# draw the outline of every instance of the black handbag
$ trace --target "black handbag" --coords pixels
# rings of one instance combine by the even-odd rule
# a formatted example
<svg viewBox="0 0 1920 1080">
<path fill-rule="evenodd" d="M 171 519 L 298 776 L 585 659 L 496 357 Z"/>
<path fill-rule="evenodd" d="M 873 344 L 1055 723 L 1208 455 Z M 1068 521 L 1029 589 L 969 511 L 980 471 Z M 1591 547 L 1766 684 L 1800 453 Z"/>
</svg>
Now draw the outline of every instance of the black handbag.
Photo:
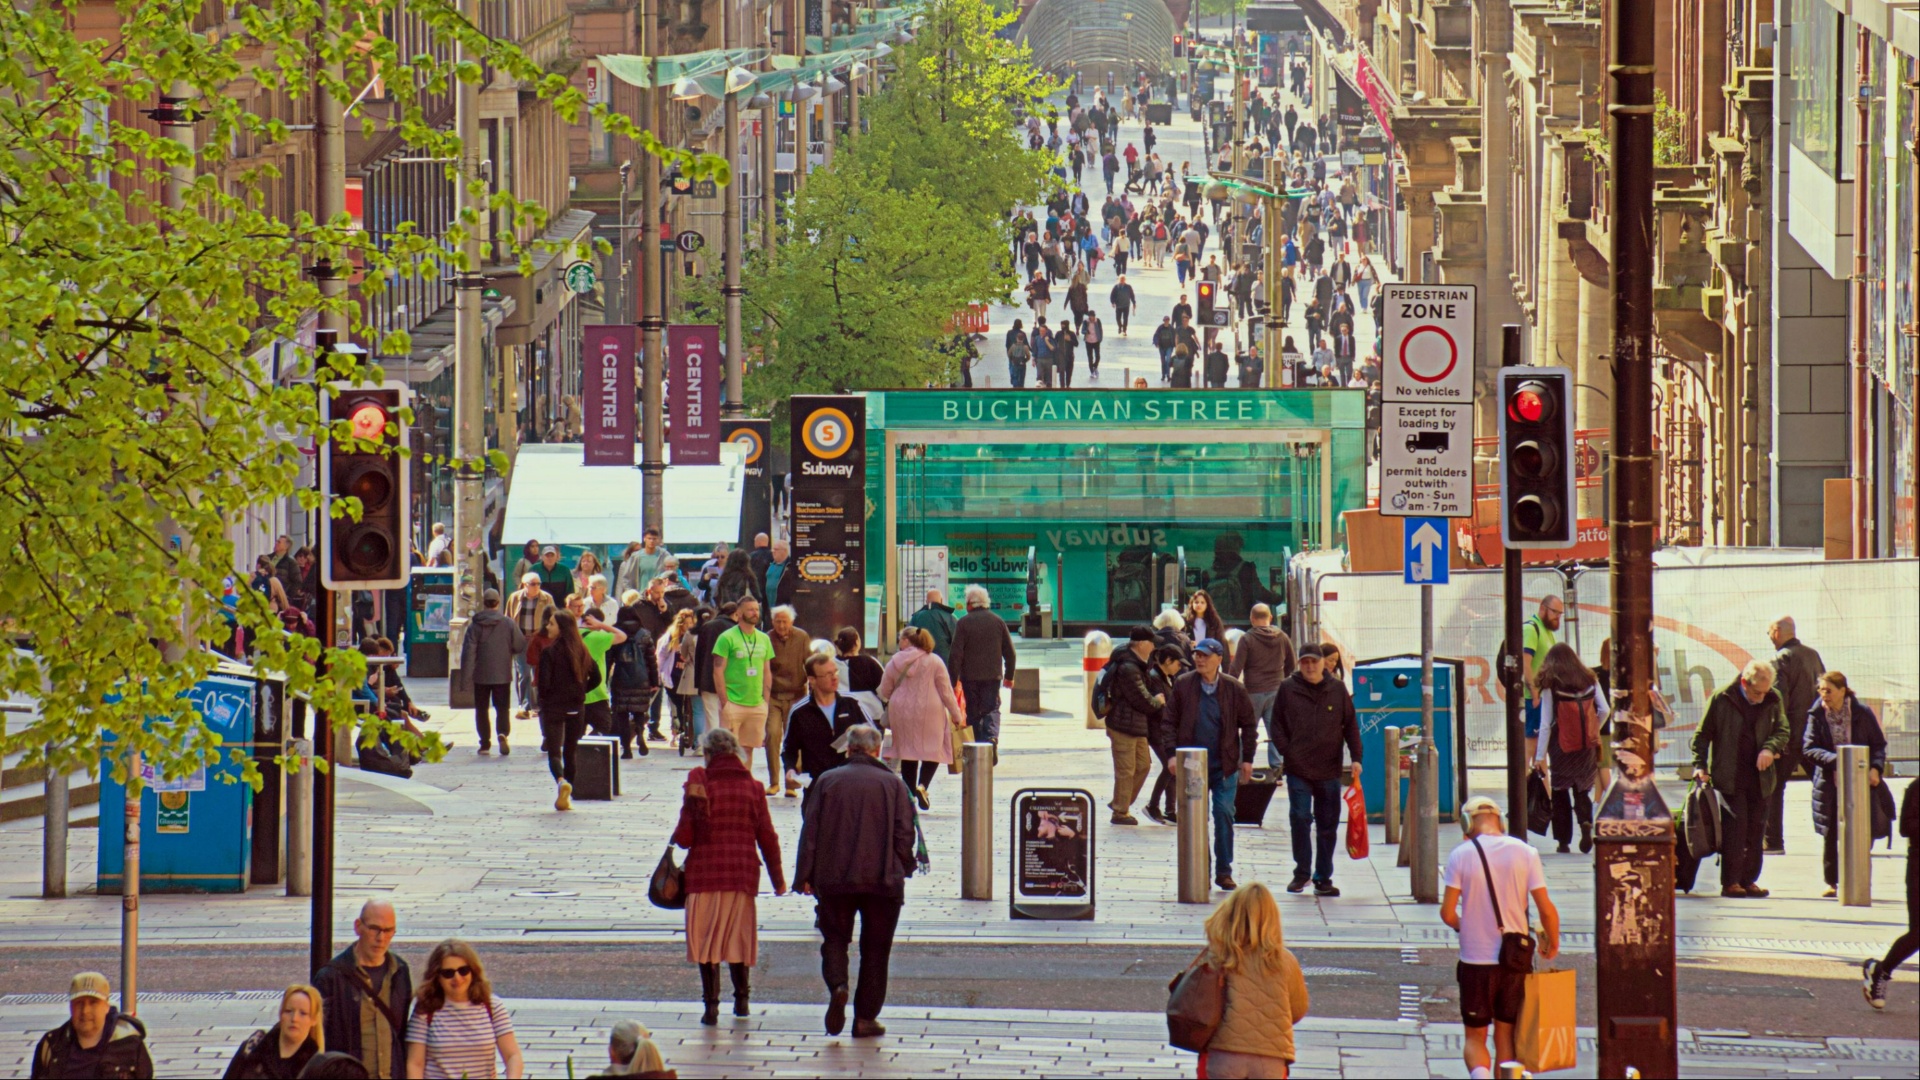
<svg viewBox="0 0 1920 1080">
<path fill-rule="evenodd" d="M 1551 831 L 1552 813 L 1552 797 L 1544 779 L 1538 772 L 1530 772 L 1527 784 L 1527 796 L 1528 828 L 1532 833 L 1546 835 Z"/>
<path fill-rule="evenodd" d="M 1477 836 L 1470 838 L 1481 861 L 1497 926 L 1501 929 L 1501 941 L 1498 959 L 1499 966 L 1508 971 L 1520 974 L 1529 974 L 1533 972 L 1536 941 L 1530 932 L 1511 932 L 1506 930 L 1487 858 Z"/>
<path fill-rule="evenodd" d="M 685 875 L 683 867 L 674 861 L 671 842 L 665 850 L 651 877 L 648 892 L 648 899 L 654 906 L 670 910 L 683 910 L 686 904 Z"/>
</svg>

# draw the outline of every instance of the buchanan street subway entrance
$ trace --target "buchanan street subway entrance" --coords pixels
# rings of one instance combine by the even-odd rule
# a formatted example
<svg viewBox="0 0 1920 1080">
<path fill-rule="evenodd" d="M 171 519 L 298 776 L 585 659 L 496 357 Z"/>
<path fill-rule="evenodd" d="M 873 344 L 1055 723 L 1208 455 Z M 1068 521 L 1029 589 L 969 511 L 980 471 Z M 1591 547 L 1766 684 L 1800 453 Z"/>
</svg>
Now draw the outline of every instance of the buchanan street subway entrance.
<svg viewBox="0 0 1920 1080">
<path fill-rule="evenodd" d="M 883 643 L 924 601 L 923 589 L 904 594 L 897 551 L 902 544 L 947 548 L 949 593 L 958 607 L 964 585 L 987 586 L 996 612 L 1018 627 L 1032 596 L 1068 634 L 1150 620 L 1166 604 L 1182 604 L 1194 589 L 1207 589 L 1229 623 L 1243 621 L 1254 603 L 1283 604 L 1285 567 L 1294 553 L 1334 545 L 1341 512 L 1364 506 L 1366 491 L 1364 390 L 1110 390 L 889 390 L 867 394 L 868 535 L 884 542 L 884 557 L 867 560 L 867 596 Z"/>
</svg>

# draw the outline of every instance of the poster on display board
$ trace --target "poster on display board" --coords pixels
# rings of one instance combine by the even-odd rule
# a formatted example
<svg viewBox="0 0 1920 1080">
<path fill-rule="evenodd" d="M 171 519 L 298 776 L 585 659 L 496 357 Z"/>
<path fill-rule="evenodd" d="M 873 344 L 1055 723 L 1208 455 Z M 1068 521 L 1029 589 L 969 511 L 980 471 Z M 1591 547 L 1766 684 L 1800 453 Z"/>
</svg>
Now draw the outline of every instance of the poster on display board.
<svg viewBox="0 0 1920 1080">
<path fill-rule="evenodd" d="M 938 592 L 951 606 L 953 599 L 950 584 L 950 554 L 945 546 L 923 546 L 907 543 L 896 548 L 899 566 L 898 620 L 904 623 L 925 604 L 928 594 Z"/>
<path fill-rule="evenodd" d="M 1011 919 L 1092 920 L 1095 916 L 1094 798 L 1090 792 L 1078 789 L 1022 789 L 1012 797 L 1014 847 L 1009 900 Z"/>
</svg>

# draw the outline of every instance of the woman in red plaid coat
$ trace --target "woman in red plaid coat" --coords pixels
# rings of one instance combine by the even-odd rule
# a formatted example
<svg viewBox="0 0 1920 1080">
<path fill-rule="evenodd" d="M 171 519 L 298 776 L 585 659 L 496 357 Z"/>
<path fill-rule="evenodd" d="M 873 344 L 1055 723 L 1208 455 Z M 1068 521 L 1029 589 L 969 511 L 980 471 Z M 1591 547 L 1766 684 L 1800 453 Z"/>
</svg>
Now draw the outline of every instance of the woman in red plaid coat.
<svg viewBox="0 0 1920 1080">
<path fill-rule="evenodd" d="M 765 791 L 741 759 L 739 743 L 731 731 L 719 728 L 709 730 L 702 741 L 706 767 L 692 770 L 684 785 L 682 810 L 672 841 L 689 852 L 684 865 L 686 894 L 685 927 L 689 960 L 697 964 L 701 975 L 705 1026 L 718 1024 L 719 964 L 728 963 L 735 994 L 734 1015 L 749 1016 L 749 970 L 757 961 L 757 916 L 755 899 L 760 887 L 760 868 L 763 860 L 777 896 L 786 892 L 778 837 L 771 822 Z"/>
</svg>

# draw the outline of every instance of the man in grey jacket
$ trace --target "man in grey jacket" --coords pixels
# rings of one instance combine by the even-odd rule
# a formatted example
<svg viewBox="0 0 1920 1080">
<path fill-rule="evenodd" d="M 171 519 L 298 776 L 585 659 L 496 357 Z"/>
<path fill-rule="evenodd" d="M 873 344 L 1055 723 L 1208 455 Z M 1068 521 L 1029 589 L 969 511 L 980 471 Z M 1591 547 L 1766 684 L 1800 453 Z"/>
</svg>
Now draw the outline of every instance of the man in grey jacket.
<svg viewBox="0 0 1920 1080">
<path fill-rule="evenodd" d="M 1278 766 L 1279 760 L 1273 728 L 1273 707 L 1282 682 L 1293 673 L 1296 664 L 1294 646 L 1289 636 L 1272 624 L 1272 610 L 1266 603 L 1257 603 L 1250 609 L 1251 628 L 1242 638 L 1229 665 L 1229 674 L 1242 680 L 1253 703 L 1255 712 L 1269 733 L 1269 765 Z"/>
<path fill-rule="evenodd" d="M 475 721 L 479 740 L 478 753 L 491 754 L 492 733 L 487 724 L 486 712 L 490 701 L 495 713 L 494 729 L 497 733 L 503 754 L 508 752 L 510 689 L 513 678 L 515 657 L 524 655 L 528 642 L 518 623 L 500 612 L 500 592 L 488 588 L 483 595 L 483 609 L 475 615 L 466 630 L 461 652 L 461 669 L 471 674 Z"/>
<path fill-rule="evenodd" d="M 864 723 L 847 731 L 847 763 L 817 776 L 809 790 L 794 872 L 795 891 L 817 897 L 823 975 L 831 997 L 825 1020 L 827 1034 L 838 1035 L 843 1030 L 848 999 L 848 952 L 856 914 L 860 919 L 860 970 L 854 995 L 854 1038 L 880 1037 L 886 1032 L 877 1019 L 885 1000 L 890 952 L 904 898 L 904 882 L 915 870 L 915 815 L 907 787 L 898 775 L 877 759 L 883 738 L 880 730 Z"/>
</svg>

